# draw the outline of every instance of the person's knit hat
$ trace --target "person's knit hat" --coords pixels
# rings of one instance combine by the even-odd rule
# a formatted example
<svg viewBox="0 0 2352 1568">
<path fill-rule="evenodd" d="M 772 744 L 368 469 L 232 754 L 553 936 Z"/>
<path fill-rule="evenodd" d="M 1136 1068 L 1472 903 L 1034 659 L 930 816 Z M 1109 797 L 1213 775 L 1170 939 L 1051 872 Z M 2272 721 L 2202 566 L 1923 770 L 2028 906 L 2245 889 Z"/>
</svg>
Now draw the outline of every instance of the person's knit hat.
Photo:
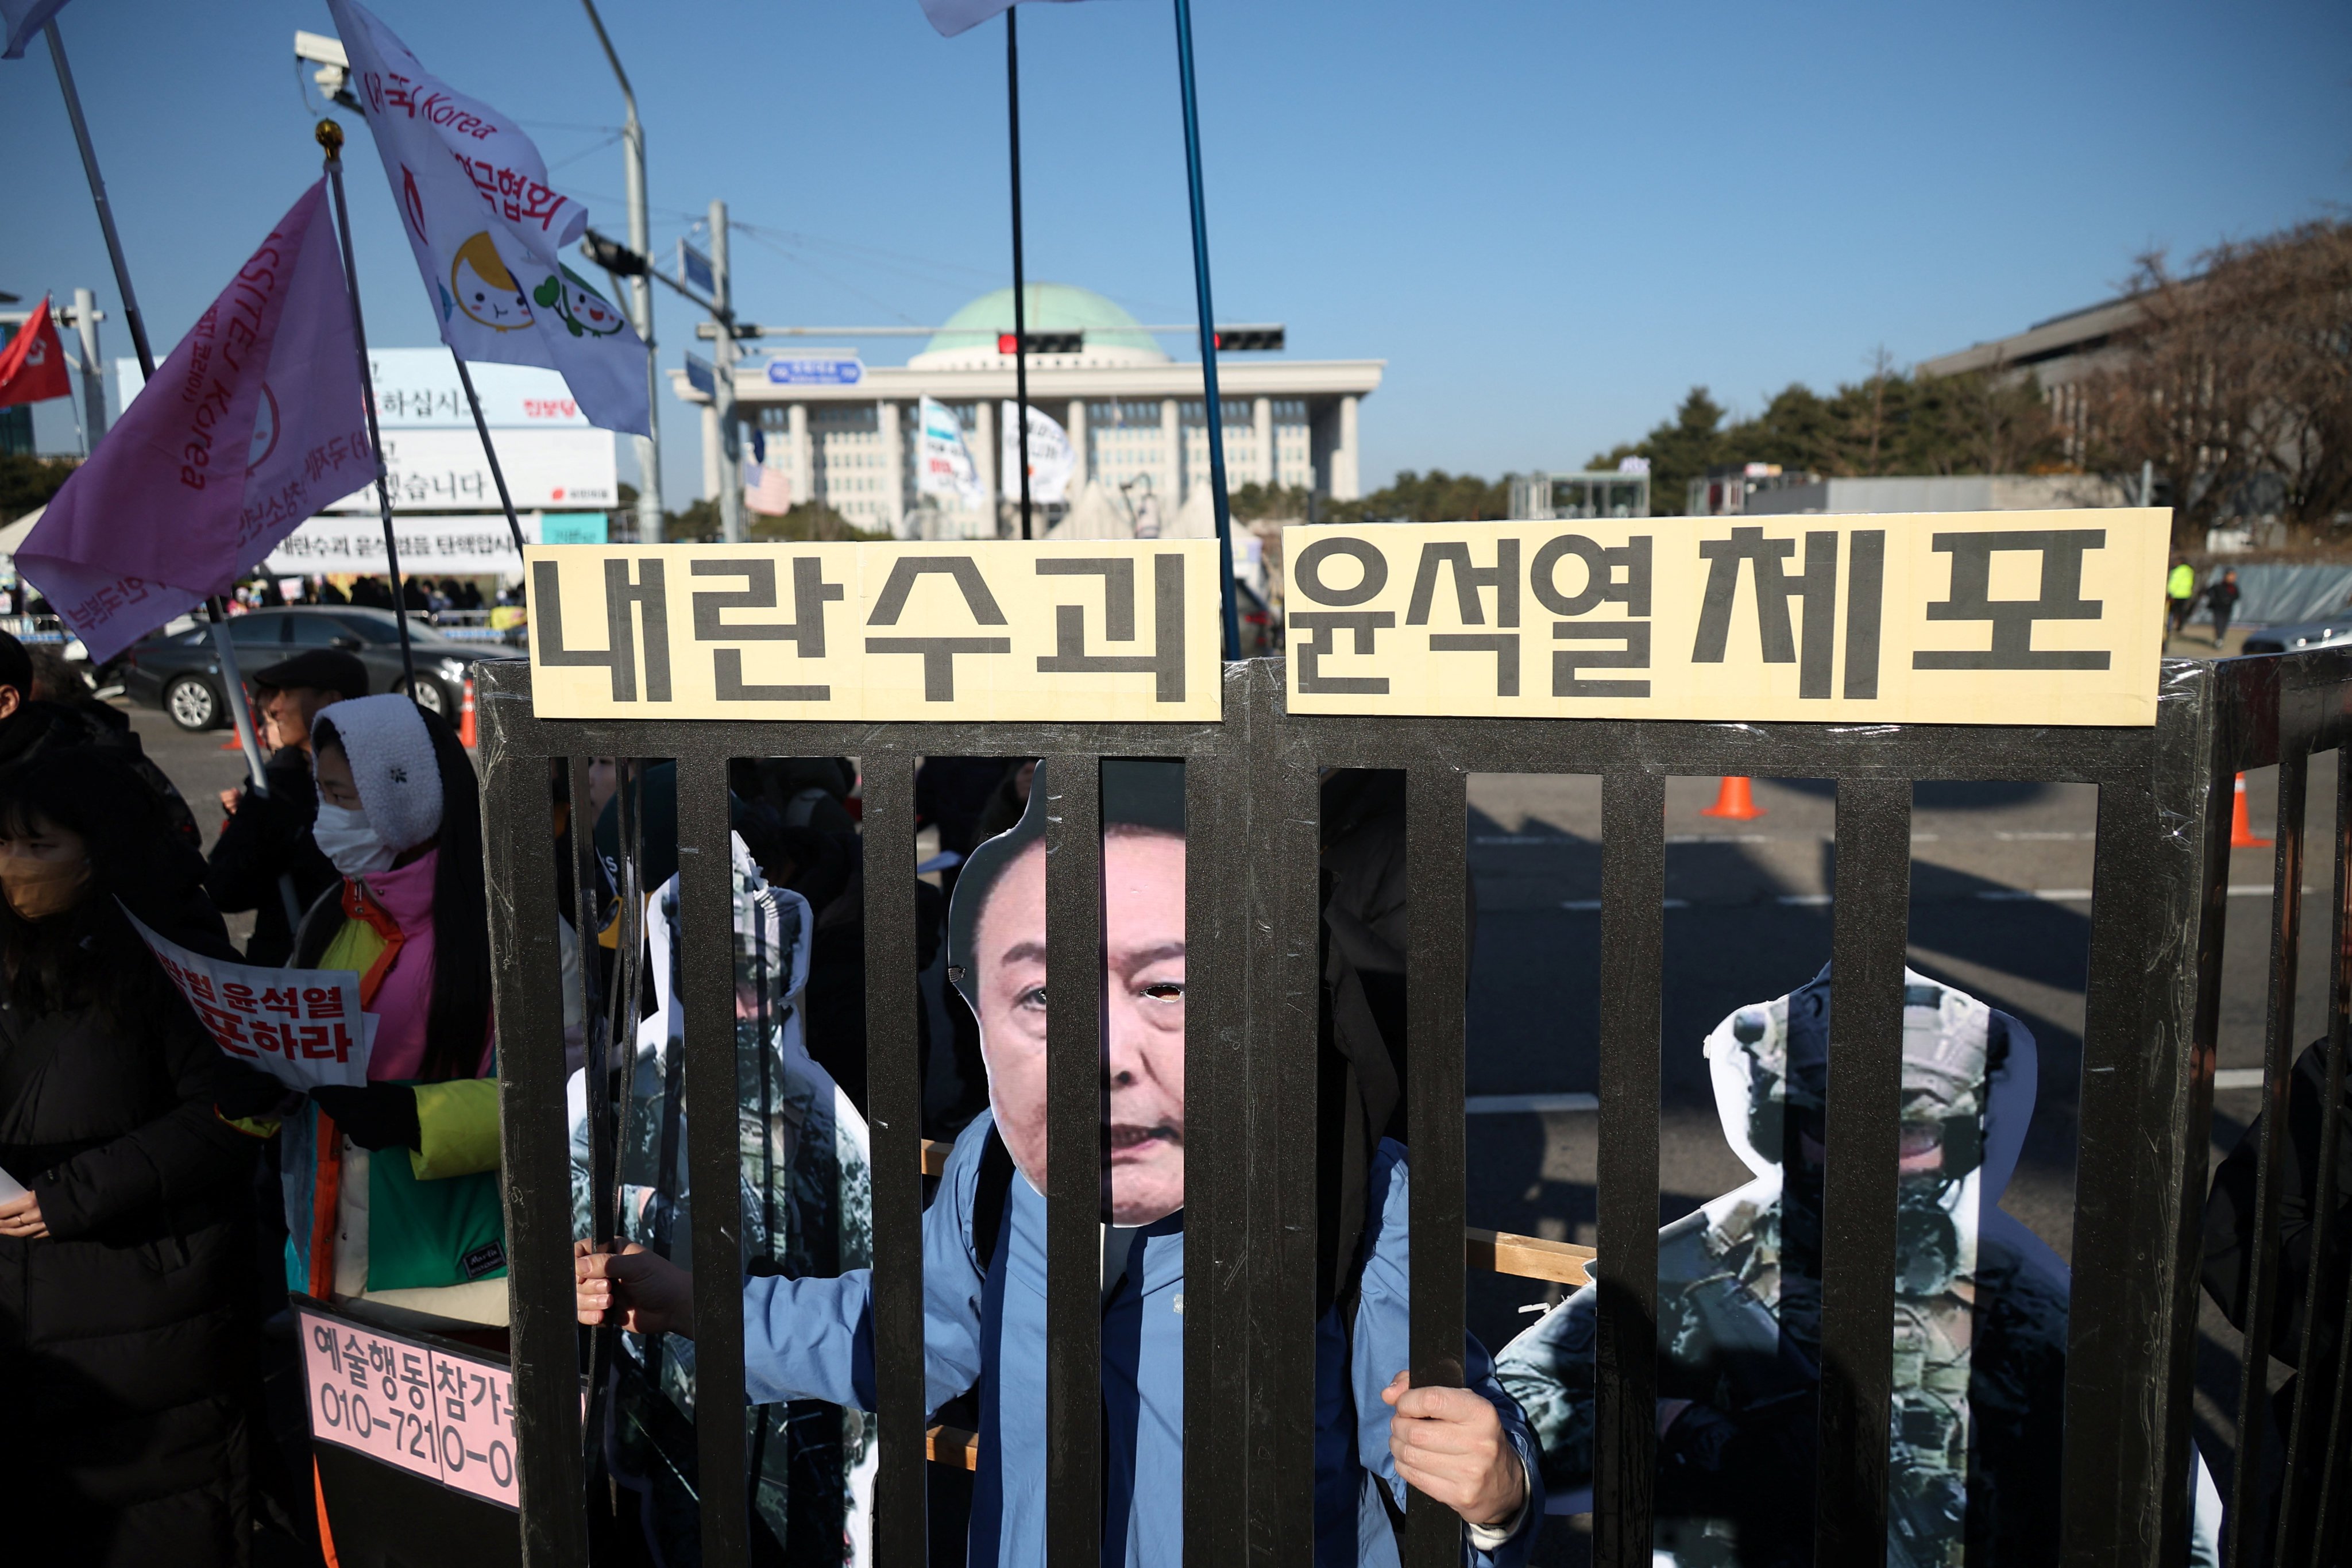
<svg viewBox="0 0 2352 1568">
<path fill-rule="evenodd" d="M 444 808 L 443 784 L 432 739 L 414 701 L 404 694 L 390 693 L 338 702 L 320 714 L 313 730 L 313 750 L 338 745 L 350 763 L 364 816 L 379 838 L 398 854 L 426 841 L 440 830 Z"/>
<path fill-rule="evenodd" d="M 369 682 L 366 668 L 358 658 L 345 650 L 333 648 L 311 648 L 255 672 L 251 679 L 255 687 L 279 689 L 292 688 L 332 691 L 346 700 L 367 696 Z"/>
</svg>

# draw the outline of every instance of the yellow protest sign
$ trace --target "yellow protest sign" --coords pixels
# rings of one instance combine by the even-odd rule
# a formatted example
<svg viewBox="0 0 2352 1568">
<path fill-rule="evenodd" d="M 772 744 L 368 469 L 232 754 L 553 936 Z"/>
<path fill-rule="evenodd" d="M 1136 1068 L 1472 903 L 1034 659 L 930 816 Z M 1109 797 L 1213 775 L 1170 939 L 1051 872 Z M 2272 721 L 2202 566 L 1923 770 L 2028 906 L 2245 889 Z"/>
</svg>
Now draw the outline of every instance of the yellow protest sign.
<svg viewBox="0 0 2352 1568">
<path fill-rule="evenodd" d="M 1218 552 L 1214 540 L 1032 542 L 561 545 L 526 549 L 534 710 L 543 718 L 820 719 L 1139 721 L 1217 720 L 1221 711 Z"/>
<path fill-rule="evenodd" d="M 2153 508 L 2027 512 L 1692 518 L 1291 527 L 1285 530 L 1288 710 L 1295 713 L 2101 725 L 2154 723 L 2169 512 Z"/>
</svg>

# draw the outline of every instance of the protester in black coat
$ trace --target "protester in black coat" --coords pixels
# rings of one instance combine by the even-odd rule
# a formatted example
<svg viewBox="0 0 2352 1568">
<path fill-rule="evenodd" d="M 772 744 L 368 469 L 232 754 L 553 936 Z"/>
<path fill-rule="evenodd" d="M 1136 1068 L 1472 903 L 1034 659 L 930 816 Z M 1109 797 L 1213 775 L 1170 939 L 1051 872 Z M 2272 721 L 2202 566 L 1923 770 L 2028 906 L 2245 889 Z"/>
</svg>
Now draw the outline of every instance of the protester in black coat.
<svg viewBox="0 0 2352 1568">
<path fill-rule="evenodd" d="M 13 636 L 0 632 L 0 767 L 13 766 L 36 757 L 78 747 L 99 747 L 113 752 L 155 796 L 173 832 L 192 848 L 201 844 L 201 834 L 192 813 L 167 775 L 147 757 L 127 718 L 91 697 L 63 703 L 34 700 L 34 665 L 25 647 Z"/>
<path fill-rule="evenodd" d="M 0 1205 L 0 1467 L 16 1498 L 1 1557 L 28 1563 L 207 1565 L 243 1563 L 250 1534 L 246 1380 L 251 1363 L 249 1170 L 260 1141 L 222 1119 L 215 1104 L 254 1103 L 253 1075 L 223 1056 L 122 913 L 122 904 L 183 947 L 232 957 L 219 918 L 202 895 L 200 858 L 173 837 L 151 793 L 113 756 L 79 747 L 0 775 L 0 1165 L 30 1191 Z"/>
<path fill-rule="evenodd" d="M 354 656 L 338 649 L 311 649 L 255 673 L 259 706 L 278 745 L 265 771 L 268 794 L 257 794 L 247 784 L 223 794 L 222 804 L 230 813 L 210 854 L 206 889 L 215 907 L 226 913 L 255 910 L 255 926 L 247 945 L 247 960 L 258 965 L 288 963 L 294 948 L 293 925 L 286 904 L 290 891 L 297 917 L 342 879 L 311 837 L 319 803 L 310 758 L 310 722 L 334 702 L 368 695 L 367 670 Z"/>
</svg>

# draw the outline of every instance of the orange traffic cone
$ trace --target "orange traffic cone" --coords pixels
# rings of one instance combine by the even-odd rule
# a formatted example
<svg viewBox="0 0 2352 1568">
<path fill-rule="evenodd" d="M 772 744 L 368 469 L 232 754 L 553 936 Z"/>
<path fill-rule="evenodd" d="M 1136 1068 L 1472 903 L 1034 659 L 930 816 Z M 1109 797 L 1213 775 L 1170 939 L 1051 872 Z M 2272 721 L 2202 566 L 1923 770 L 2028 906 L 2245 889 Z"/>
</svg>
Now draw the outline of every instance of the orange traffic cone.
<svg viewBox="0 0 2352 1568">
<path fill-rule="evenodd" d="M 2273 839 L 2255 837 L 2251 824 L 2246 786 L 2243 773 L 2236 774 L 2233 795 L 2231 845 L 2232 848 L 2271 847 Z"/>
<path fill-rule="evenodd" d="M 1750 778 L 1727 775 L 1722 777 L 1717 796 L 1713 805 L 1702 810 L 1703 816 L 1737 821 L 1750 821 L 1766 815 L 1765 810 L 1754 804 Z"/>
<path fill-rule="evenodd" d="M 475 749 L 478 744 L 478 724 L 476 713 L 476 695 L 474 680 L 468 676 L 464 685 L 458 731 L 460 744 L 467 749 Z"/>
</svg>

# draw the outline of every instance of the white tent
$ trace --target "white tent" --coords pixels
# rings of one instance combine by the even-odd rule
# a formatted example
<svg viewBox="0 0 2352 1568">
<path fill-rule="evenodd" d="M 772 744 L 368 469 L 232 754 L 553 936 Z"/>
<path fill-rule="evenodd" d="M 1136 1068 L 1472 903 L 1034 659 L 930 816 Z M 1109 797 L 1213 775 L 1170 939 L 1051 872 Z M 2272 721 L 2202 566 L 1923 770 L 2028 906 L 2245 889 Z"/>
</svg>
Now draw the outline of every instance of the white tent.
<svg viewBox="0 0 2352 1568">
<path fill-rule="evenodd" d="M 46 505 L 27 512 L 0 530 L 0 557 L 12 558 L 46 511 Z"/>
<path fill-rule="evenodd" d="M 1213 539 L 1216 533 L 1213 504 L 1209 485 L 1203 484 L 1195 487 L 1161 531 L 1161 538 Z"/>
<path fill-rule="evenodd" d="M 1120 507 L 1112 500 L 1106 487 L 1090 480 L 1081 487 L 1066 514 L 1046 531 L 1046 538 L 1059 540 L 1132 539 L 1133 526 Z"/>
</svg>

